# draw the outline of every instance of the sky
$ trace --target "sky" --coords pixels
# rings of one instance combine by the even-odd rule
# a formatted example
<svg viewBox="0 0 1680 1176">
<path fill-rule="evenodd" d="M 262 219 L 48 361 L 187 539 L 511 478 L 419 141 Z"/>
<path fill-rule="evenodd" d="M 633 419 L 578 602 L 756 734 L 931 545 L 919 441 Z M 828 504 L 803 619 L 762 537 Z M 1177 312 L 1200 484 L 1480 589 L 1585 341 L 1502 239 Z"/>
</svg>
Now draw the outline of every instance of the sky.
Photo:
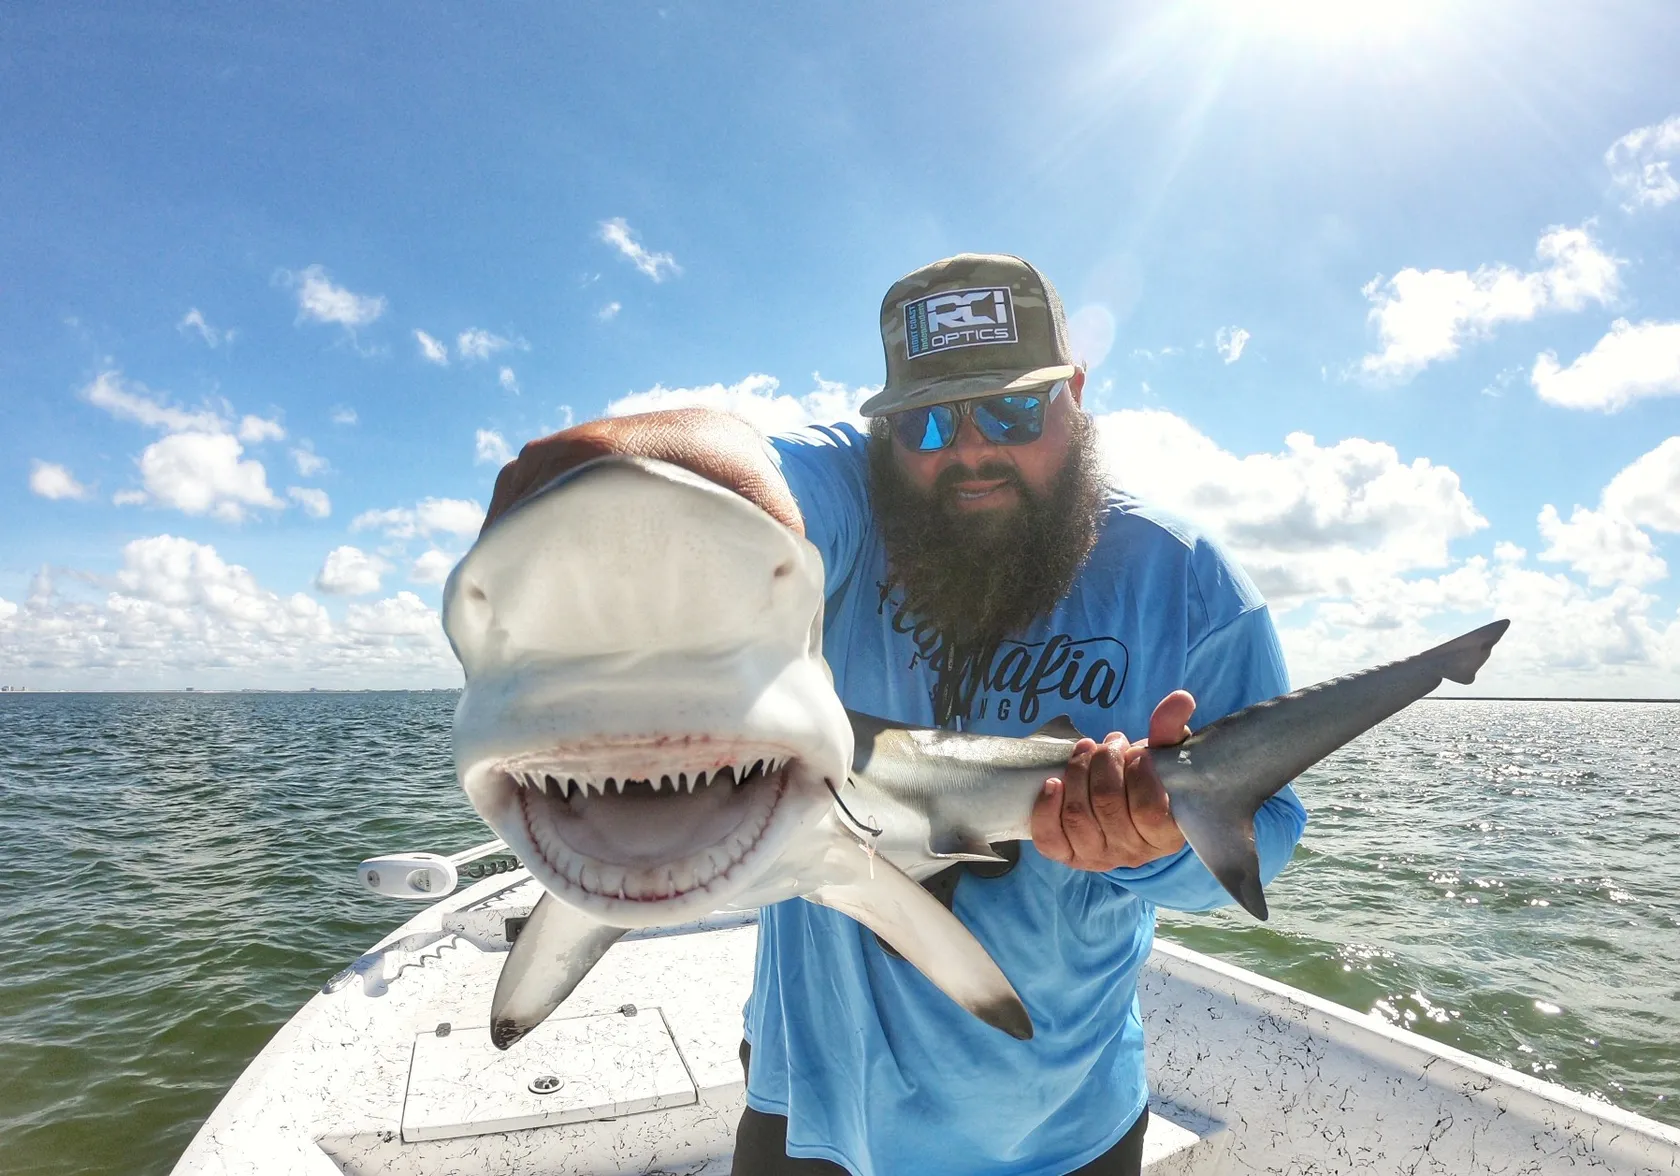
<svg viewBox="0 0 1680 1176">
<path fill-rule="evenodd" d="M 438 620 L 442 579 L 475 537 L 498 467 L 527 440 L 592 417 L 695 402 L 738 412 L 769 431 L 849 418 L 885 374 L 876 318 L 885 289 L 904 272 L 957 251 L 1017 253 L 1049 275 L 1066 302 L 1113 480 L 1217 536 L 1267 594 L 1297 684 L 1404 655 L 1499 616 L 1514 623 L 1473 693 L 1680 698 L 1680 70 L 1680 7 L 1663 0 L 1419 0 L 1405 5 L 1305 0 L 906 5 L 416 3 L 96 6 L 66 0 L 0 9 L 0 686 L 59 689 L 448 687 L 461 681 Z"/>
</svg>

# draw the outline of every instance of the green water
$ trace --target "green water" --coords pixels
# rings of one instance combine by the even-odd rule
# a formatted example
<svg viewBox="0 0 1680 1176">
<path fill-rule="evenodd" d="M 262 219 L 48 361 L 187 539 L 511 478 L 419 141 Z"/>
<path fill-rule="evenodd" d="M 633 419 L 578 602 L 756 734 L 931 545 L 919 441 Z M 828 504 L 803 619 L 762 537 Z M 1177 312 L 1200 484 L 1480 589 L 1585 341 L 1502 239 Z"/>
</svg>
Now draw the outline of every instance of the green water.
<svg viewBox="0 0 1680 1176">
<path fill-rule="evenodd" d="M 8 695 L 0 697 L 0 899 L 10 936 L 0 961 L 0 1173 L 166 1173 L 240 1069 L 322 981 L 414 909 L 359 890 L 352 868 L 365 855 L 398 849 L 458 850 L 488 837 L 455 785 L 447 751 L 453 693 L 310 695 Z M 1482 1055 L 1680 1125 L 1680 821 L 1674 806 L 1680 767 L 1680 706 L 1644 704 L 1424 702 L 1326 762 L 1300 784 L 1314 819 L 1296 860 L 1270 891 L 1273 921 L 1261 927 L 1239 914 L 1163 917 L 1164 935 Z"/>
</svg>

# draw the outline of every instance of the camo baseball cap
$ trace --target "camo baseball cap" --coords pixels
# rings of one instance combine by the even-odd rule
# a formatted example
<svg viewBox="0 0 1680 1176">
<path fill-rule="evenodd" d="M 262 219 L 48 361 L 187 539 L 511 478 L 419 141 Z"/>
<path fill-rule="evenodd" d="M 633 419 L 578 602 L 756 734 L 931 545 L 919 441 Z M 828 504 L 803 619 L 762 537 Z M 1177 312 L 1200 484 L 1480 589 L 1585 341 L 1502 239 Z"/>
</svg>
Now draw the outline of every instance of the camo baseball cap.
<svg viewBox="0 0 1680 1176">
<path fill-rule="evenodd" d="M 926 265 L 898 280 L 887 292 L 881 308 L 881 330 L 887 366 L 884 388 L 861 406 L 863 416 L 873 417 L 1006 391 L 1021 392 L 1043 389 L 1075 373 L 1061 301 L 1053 285 L 1033 265 L 1013 255 L 961 254 Z"/>
</svg>

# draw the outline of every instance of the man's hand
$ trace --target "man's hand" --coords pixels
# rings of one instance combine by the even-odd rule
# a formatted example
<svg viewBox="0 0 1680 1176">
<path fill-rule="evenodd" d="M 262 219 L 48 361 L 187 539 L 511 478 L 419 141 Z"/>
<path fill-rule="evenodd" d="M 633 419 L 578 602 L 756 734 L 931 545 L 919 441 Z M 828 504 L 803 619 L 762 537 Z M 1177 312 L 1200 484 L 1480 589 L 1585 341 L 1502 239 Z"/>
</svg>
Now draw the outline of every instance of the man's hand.
<svg viewBox="0 0 1680 1176">
<path fill-rule="evenodd" d="M 1102 744 L 1084 738 L 1075 745 L 1063 777 L 1049 779 L 1034 807 L 1032 823 L 1033 844 L 1043 855 L 1077 870 L 1098 871 L 1139 866 L 1179 851 L 1186 842 L 1171 813 L 1165 789 L 1144 750 L 1175 745 L 1191 733 L 1186 725 L 1196 706 L 1188 691 L 1177 690 L 1158 703 L 1151 718 L 1148 740 L 1132 745 L 1121 732 L 1111 733 Z"/>
</svg>

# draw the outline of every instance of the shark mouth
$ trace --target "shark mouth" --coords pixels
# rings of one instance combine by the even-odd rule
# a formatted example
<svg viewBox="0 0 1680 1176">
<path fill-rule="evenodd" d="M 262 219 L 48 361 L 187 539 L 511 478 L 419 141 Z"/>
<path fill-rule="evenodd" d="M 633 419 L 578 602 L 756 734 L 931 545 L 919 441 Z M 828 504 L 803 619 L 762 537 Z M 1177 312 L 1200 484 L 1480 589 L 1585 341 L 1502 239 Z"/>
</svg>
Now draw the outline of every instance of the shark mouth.
<svg viewBox="0 0 1680 1176">
<path fill-rule="evenodd" d="M 670 762 L 671 746 L 638 744 L 554 750 L 508 758 L 493 765 L 489 773 L 502 819 L 494 823 L 551 892 L 575 905 L 601 913 L 627 914 L 640 906 L 651 917 L 656 907 L 702 903 L 736 889 L 745 866 L 758 856 L 789 787 L 798 760 L 790 751 L 778 748 L 707 747 L 701 756 L 685 755 L 686 763 Z"/>
</svg>

